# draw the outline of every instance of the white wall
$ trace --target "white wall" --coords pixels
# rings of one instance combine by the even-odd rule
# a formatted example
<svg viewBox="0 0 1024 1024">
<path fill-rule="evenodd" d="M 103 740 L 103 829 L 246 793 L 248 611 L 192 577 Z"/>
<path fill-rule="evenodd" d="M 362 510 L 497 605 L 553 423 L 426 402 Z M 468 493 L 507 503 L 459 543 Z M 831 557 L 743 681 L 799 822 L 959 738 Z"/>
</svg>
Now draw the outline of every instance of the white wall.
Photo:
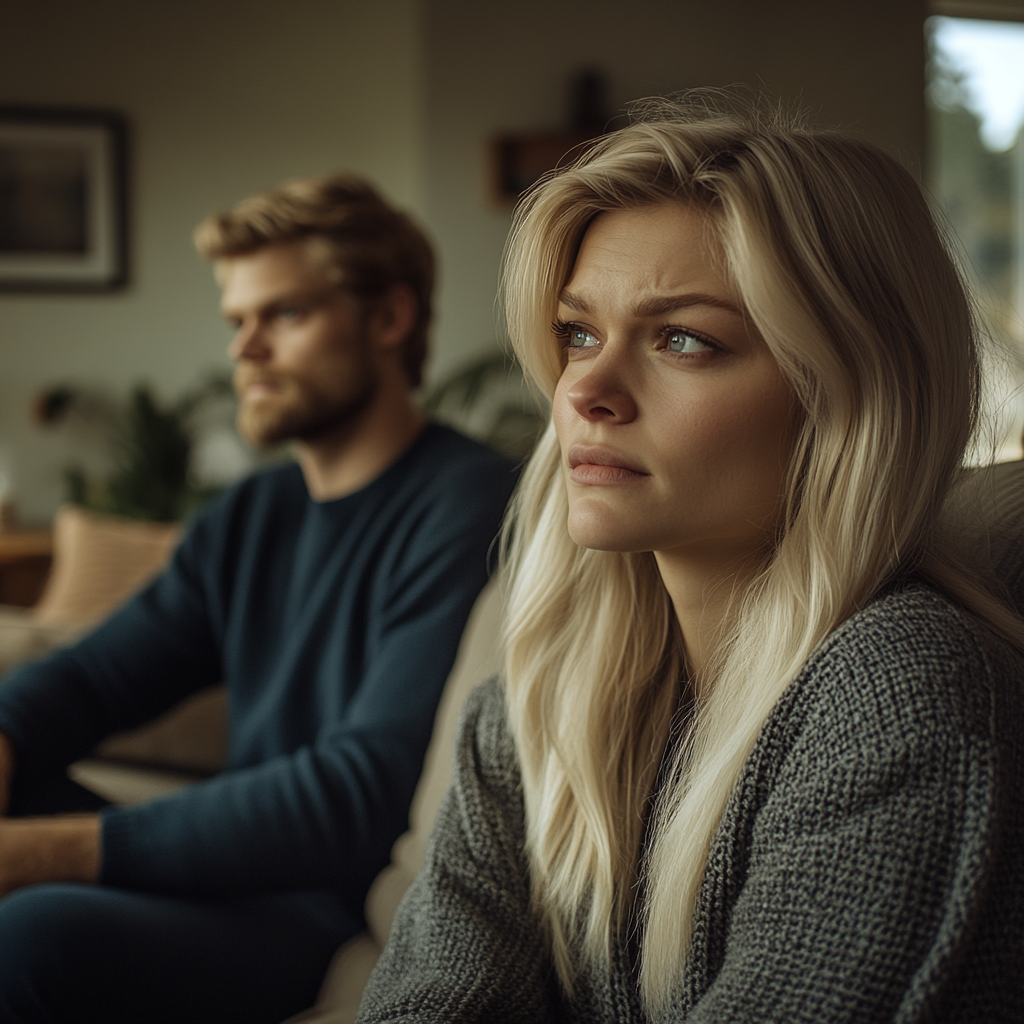
<svg viewBox="0 0 1024 1024">
<path fill-rule="evenodd" d="M 827 123 L 853 125 L 915 165 L 923 148 L 923 0 L 518 0 L 513 5 L 471 0 L 201 0 L 0 0 L 0 102 L 102 105 L 125 111 L 133 127 L 132 284 L 124 293 L 105 296 L 0 296 L 0 470 L 8 459 L 24 518 L 48 518 L 60 495 L 60 469 L 86 443 L 29 426 L 26 405 L 41 387 L 62 380 L 120 391 L 144 378 L 172 397 L 210 366 L 225 365 L 226 332 L 216 318 L 216 292 L 207 269 L 192 253 L 189 234 L 200 217 L 287 177 L 347 168 L 373 177 L 394 200 L 420 213 L 441 249 L 442 283 L 432 371 L 435 376 L 495 342 L 494 293 L 509 213 L 491 202 L 488 185 L 488 142 L 497 133 L 559 126 L 565 116 L 567 82 L 582 66 L 596 64 L 609 71 L 613 106 L 637 97 L 697 85 L 743 82 L 801 102 Z"/>
<path fill-rule="evenodd" d="M 0 102 L 110 107 L 125 112 L 131 125 L 131 285 L 122 293 L 80 296 L 0 295 L 0 470 L 7 462 L 23 519 L 47 519 L 61 495 L 61 468 L 86 447 L 60 430 L 44 432 L 28 423 L 30 396 L 53 382 L 68 381 L 122 392 L 140 379 L 152 381 L 163 395 L 173 397 L 208 367 L 228 366 L 224 353 L 228 337 L 216 311 L 216 292 L 209 270 L 191 248 L 190 233 L 198 219 L 285 178 L 345 168 L 370 176 L 400 205 L 415 204 L 420 176 L 417 0 L 290 0 L 34 0 L 0 4 Z"/>
<path fill-rule="evenodd" d="M 917 172 L 924 147 L 924 1 L 920 0 L 625 0 L 518 0 L 513 4 L 480 3 L 476 0 L 425 0 L 426 219 L 446 256 L 441 302 L 444 348 L 438 352 L 438 370 L 491 343 L 496 333 L 493 302 L 500 254 L 509 226 L 509 213 L 489 200 L 486 139 L 503 132 L 559 126 L 566 115 L 567 83 L 580 68 L 597 65 L 609 73 L 612 104 L 701 85 L 724 86 L 739 82 L 807 108 L 821 124 L 852 126 L 889 149 Z"/>
</svg>

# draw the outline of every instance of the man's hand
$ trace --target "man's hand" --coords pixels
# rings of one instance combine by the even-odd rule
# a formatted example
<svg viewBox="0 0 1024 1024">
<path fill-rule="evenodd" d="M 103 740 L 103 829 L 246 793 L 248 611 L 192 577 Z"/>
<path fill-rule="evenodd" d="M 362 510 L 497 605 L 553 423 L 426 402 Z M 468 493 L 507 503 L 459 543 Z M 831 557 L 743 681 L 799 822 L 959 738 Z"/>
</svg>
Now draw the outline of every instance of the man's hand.
<svg viewBox="0 0 1024 1024">
<path fill-rule="evenodd" d="M 11 783 L 14 770 L 14 753 L 12 745 L 6 735 L 0 732 L 0 815 L 6 814 L 9 801 Z"/>
<path fill-rule="evenodd" d="M 0 820 L 0 897 L 22 886 L 46 882 L 69 881 L 92 883 L 98 879 L 100 856 L 100 820 L 97 814 Z"/>
</svg>

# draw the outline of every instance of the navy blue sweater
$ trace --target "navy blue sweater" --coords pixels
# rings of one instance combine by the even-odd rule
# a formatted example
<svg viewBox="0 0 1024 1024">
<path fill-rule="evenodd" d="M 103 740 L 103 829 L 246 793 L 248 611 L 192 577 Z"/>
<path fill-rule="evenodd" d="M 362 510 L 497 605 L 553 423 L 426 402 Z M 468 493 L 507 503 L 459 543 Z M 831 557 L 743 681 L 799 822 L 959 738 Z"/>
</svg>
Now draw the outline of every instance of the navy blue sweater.
<svg viewBox="0 0 1024 1024">
<path fill-rule="evenodd" d="M 140 890 L 194 896 L 218 896 L 287 890 L 328 889 L 358 916 L 368 884 L 387 861 L 391 845 L 407 825 L 407 813 L 431 731 L 434 712 L 472 604 L 487 579 L 487 556 L 515 478 L 502 457 L 447 428 L 432 424 L 384 474 L 356 494 L 320 503 L 311 500 L 296 464 L 258 474 L 225 493 L 192 523 L 169 568 L 86 640 L 15 672 L 0 689 L 0 728 L 16 747 L 17 773 L 49 773 L 85 755 L 103 736 L 147 721 L 189 694 L 224 679 L 230 698 L 229 770 L 213 779 L 141 807 L 108 809 L 103 816 L 102 883 Z"/>
</svg>

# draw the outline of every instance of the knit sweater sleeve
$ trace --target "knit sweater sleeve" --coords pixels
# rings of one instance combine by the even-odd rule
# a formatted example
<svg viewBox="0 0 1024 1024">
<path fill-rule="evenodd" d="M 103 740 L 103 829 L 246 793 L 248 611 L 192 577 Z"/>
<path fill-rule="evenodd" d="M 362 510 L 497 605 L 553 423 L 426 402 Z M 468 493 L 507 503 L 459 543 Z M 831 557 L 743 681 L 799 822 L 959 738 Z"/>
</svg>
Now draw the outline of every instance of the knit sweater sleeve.
<svg viewBox="0 0 1024 1024">
<path fill-rule="evenodd" d="M 453 487 L 449 501 L 433 501 L 406 535 L 389 537 L 384 561 L 393 560 L 379 606 L 365 613 L 370 621 L 365 663 L 345 706 L 330 687 L 336 674 L 330 648 L 321 643 L 310 672 L 322 671 L 327 691 L 319 706 L 319 717 L 310 740 L 146 805 L 104 811 L 102 882 L 132 889 L 203 896 L 295 889 L 331 889 L 351 907 L 361 908 L 369 884 L 387 862 L 392 843 L 408 825 L 408 809 L 422 765 L 438 701 L 473 602 L 486 581 L 485 552 L 499 522 L 510 478 L 502 461 L 483 482 L 470 480 L 479 497 Z M 313 712 L 304 705 L 304 679 L 295 676 L 286 698 L 261 698 L 274 715 L 293 722 Z M 338 598 L 323 588 L 323 606 L 331 606 Z"/>
<path fill-rule="evenodd" d="M 999 749 L 994 729 L 992 647 L 979 642 L 978 631 L 933 594 L 904 605 L 905 614 L 895 619 L 882 606 L 862 618 L 856 629 L 836 632 L 770 718 L 726 811 L 711 854 L 698 905 L 686 996 L 673 1019 L 695 1024 L 718 1022 L 911 1022 L 965 1018 L 935 1009 L 963 987 L 956 974 L 991 897 L 992 855 L 1000 825 Z"/>
<path fill-rule="evenodd" d="M 524 812 L 513 743 L 505 722 L 503 694 L 498 680 L 490 680 L 472 695 L 463 713 L 455 755 L 453 783 L 437 819 L 425 867 L 407 893 L 399 909 L 386 947 L 364 996 L 358 1024 L 445 1022 L 449 1024 L 540 1024 L 556 1020 L 549 964 L 541 931 L 531 910 L 527 868 L 523 848 Z"/>
</svg>

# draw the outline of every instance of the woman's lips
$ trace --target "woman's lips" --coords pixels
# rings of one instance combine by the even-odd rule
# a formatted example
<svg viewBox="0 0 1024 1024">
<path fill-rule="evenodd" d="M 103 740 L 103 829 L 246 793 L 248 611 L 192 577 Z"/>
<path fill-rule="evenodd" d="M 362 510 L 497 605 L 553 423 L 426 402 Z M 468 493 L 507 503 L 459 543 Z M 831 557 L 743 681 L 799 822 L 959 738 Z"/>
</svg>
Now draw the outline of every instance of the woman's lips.
<svg viewBox="0 0 1024 1024">
<path fill-rule="evenodd" d="M 626 483 L 642 479 L 649 475 L 612 450 L 597 446 L 589 446 L 577 444 L 570 447 L 566 457 L 570 468 L 569 478 L 575 483 L 591 485 L 606 485 Z"/>
</svg>

